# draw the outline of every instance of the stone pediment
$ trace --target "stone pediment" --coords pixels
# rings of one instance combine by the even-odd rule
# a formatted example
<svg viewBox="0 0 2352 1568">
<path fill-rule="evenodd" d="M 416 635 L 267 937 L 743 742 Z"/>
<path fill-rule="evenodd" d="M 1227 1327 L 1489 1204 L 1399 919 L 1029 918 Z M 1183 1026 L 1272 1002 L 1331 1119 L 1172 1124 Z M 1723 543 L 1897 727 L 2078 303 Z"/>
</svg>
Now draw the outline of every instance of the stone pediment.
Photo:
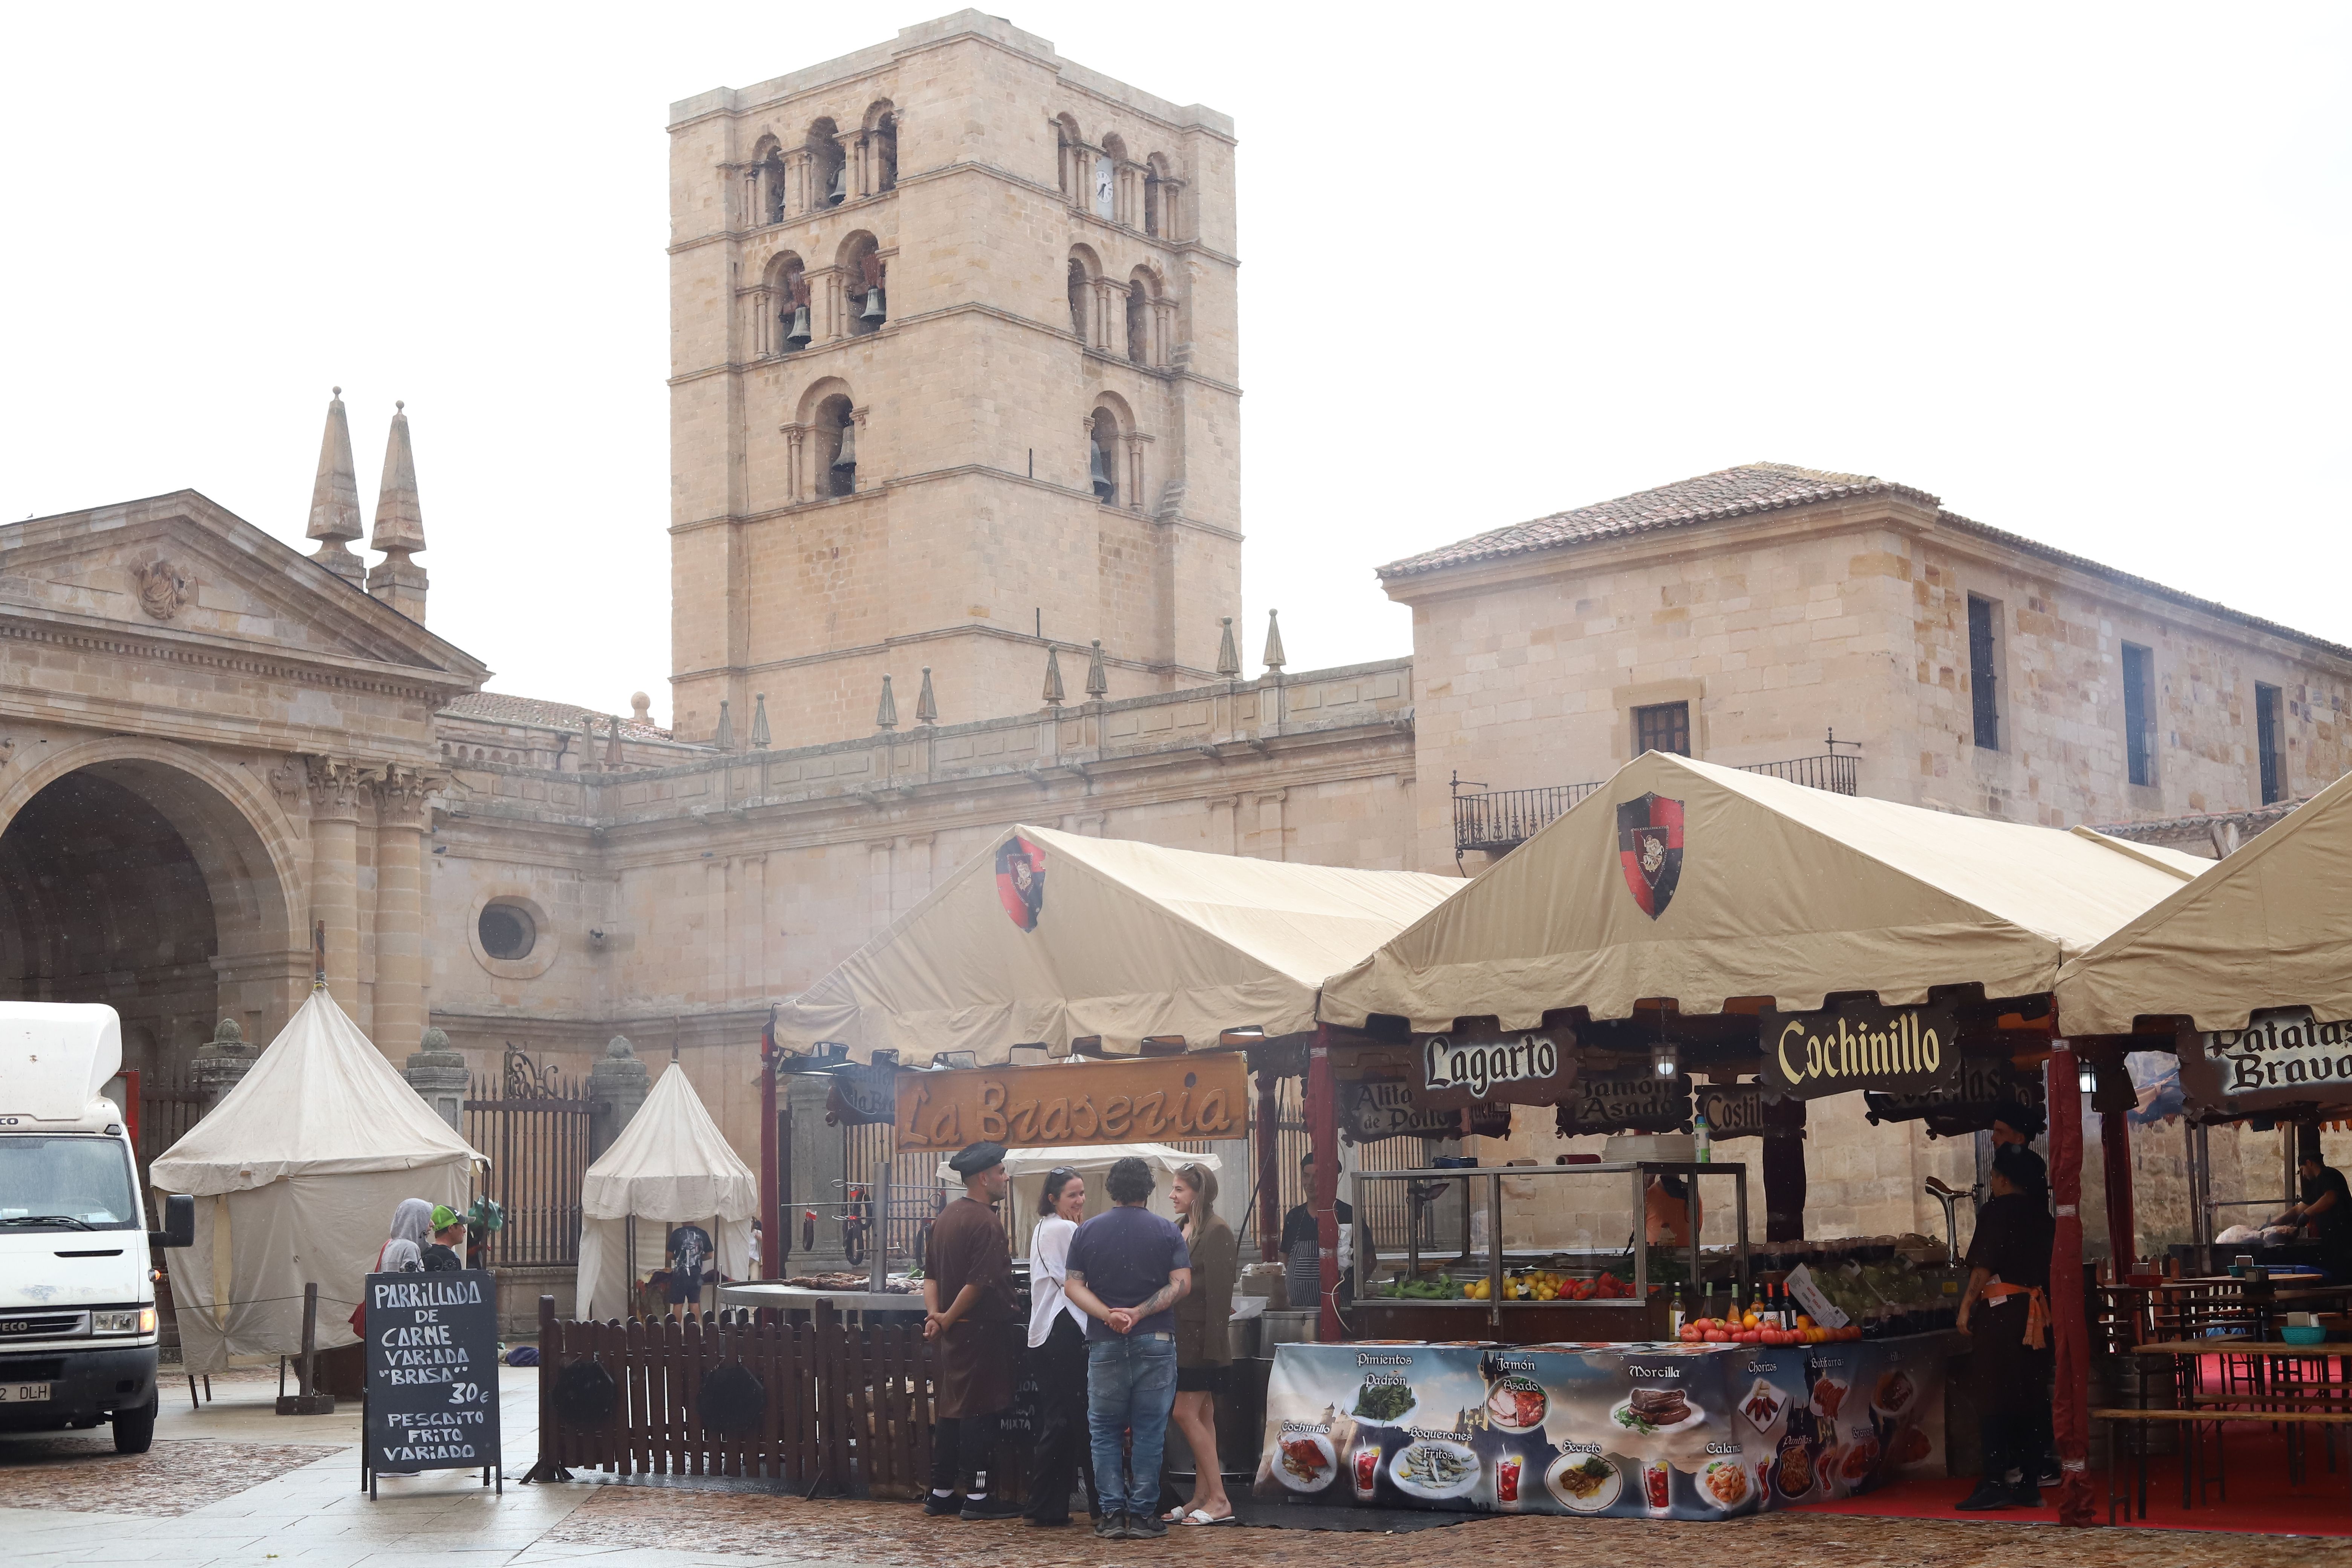
<svg viewBox="0 0 2352 1568">
<path fill-rule="evenodd" d="M 475 690 L 490 673 L 480 662 L 295 550 L 193 490 L 0 526 L 0 618 L 38 621 L 253 654 L 274 654 L 299 663 L 327 663 L 463 691 Z"/>
</svg>

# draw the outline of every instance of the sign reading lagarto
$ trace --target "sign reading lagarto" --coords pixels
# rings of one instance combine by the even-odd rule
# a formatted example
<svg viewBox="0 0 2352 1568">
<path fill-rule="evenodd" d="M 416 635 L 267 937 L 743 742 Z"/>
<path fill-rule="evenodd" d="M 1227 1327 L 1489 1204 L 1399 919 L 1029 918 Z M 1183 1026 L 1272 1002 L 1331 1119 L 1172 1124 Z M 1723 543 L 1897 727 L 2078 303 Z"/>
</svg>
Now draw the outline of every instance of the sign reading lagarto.
<svg viewBox="0 0 2352 1568">
<path fill-rule="evenodd" d="M 1786 1015 L 1768 1009 L 1759 1015 L 1759 1042 L 1764 1066 L 1759 1080 L 1768 1087 L 1805 1100 L 1861 1089 L 1897 1092 L 1924 1092 L 1945 1088 L 1955 1081 L 1960 1063 L 1956 1018 L 1948 1004 L 1895 1007 L 1865 1004 L 1850 1004 L 1817 1012 Z"/>
<path fill-rule="evenodd" d="M 896 1078 L 894 1123 L 898 1152 L 953 1152 L 977 1141 L 995 1141 L 1024 1149 L 1108 1142 L 1239 1138 L 1245 1135 L 1248 1109 L 1246 1068 L 1239 1054 L 1206 1054 L 1126 1062 L 935 1072 L 900 1071 Z"/>
<path fill-rule="evenodd" d="M 1485 1040 L 1434 1035 L 1420 1042 L 1423 1088 L 1431 1090 L 1465 1089 L 1482 1100 L 1495 1088 L 1502 1084 L 1558 1079 L 1563 1064 L 1563 1053 L 1558 1040 L 1547 1034 L 1533 1033 L 1496 1039 Z"/>
</svg>

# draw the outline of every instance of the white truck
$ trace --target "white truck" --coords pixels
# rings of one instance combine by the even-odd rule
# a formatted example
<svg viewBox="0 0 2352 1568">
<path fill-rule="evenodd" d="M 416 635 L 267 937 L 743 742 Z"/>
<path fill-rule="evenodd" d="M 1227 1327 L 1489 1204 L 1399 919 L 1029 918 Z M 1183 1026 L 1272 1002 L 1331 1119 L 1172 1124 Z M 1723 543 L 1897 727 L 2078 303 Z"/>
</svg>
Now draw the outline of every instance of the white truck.
<svg viewBox="0 0 2352 1568">
<path fill-rule="evenodd" d="M 146 1230 L 133 1146 L 122 1110 L 100 1092 L 121 1068 L 121 1028 L 115 1011 L 102 1005 L 0 1002 L 0 1432 L 89 1427 L 110 1419 L 118 1452 L 142 1453 L 151 1446 L 159 1402 L 155 1248 L 191 1246 L 195 1215 L 193 1197 L 166 1197 L 163 1232 Z"/>
</svg>

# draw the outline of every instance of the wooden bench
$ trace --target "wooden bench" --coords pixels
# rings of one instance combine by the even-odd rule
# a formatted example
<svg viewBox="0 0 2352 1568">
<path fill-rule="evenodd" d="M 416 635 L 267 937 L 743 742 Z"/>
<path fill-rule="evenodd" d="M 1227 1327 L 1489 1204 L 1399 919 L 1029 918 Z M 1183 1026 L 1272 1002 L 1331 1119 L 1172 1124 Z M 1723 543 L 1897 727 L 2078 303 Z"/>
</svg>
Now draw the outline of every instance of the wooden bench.
<svg viewBox="0 0 2352 1568">
<path fill-rule="evenodd" d="M 2182 1458 L 2183 1510 L 2202 1501 L 2206 1482 L 2202 1468 L 2203 1446 L 2199 1427 L 2210 1423 L 2214 1428 L 2215 1483 L 2221 1500 L 2226 1502 L 2226 1455 L 2220 1436 L 2224 1424 L 2258 1423 L 2296 1427 L 2352 1426 L 2352 1410 L 2240 1410 L 2213 1408 L 2201 1403 L 2191 1408 L 2095 1408 L 2090 1414 L 2094 1419 L 2110 1422 L 2110 1524 L 2115 1523 L 2117 1505 L 2120 1500 L 2127 1521 L 2130 1517 L 2131 1493 L 2118 1490 L 2122 1454 L 2116 1441 L 2122 1423 L 2136 1423 L 2133 1446 L 2137 1463 L 2138 1518 L 2147 1518 L 2147 1454 L 2145 1439 L 2148 1424 L 2167 1423 L 2185 1426 L 2189 1441 Z"/>
</svg>

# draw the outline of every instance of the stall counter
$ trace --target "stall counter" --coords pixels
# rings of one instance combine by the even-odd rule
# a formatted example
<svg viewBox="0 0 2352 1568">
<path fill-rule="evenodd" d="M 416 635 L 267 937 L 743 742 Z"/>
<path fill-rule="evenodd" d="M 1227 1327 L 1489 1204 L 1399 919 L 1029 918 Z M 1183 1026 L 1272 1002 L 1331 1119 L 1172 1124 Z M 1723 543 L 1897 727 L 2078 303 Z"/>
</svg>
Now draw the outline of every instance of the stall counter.
<svg viewBox="0 0 2352 1568">
<path fill-rule="evenodd" d="M 1945 1475 L 1945 1363 L 1963 1344 L 1956 1333 L 1938 1333 L 1786 1347 L 1642 1343 L 1535 1346 L 1360 1342 L 1277 1346 L 1270 1379 L 1255 1495 L 1313 1505 L 1715 1520 L 1858 1494 L 1891 1479 Z"/>
</svg>

